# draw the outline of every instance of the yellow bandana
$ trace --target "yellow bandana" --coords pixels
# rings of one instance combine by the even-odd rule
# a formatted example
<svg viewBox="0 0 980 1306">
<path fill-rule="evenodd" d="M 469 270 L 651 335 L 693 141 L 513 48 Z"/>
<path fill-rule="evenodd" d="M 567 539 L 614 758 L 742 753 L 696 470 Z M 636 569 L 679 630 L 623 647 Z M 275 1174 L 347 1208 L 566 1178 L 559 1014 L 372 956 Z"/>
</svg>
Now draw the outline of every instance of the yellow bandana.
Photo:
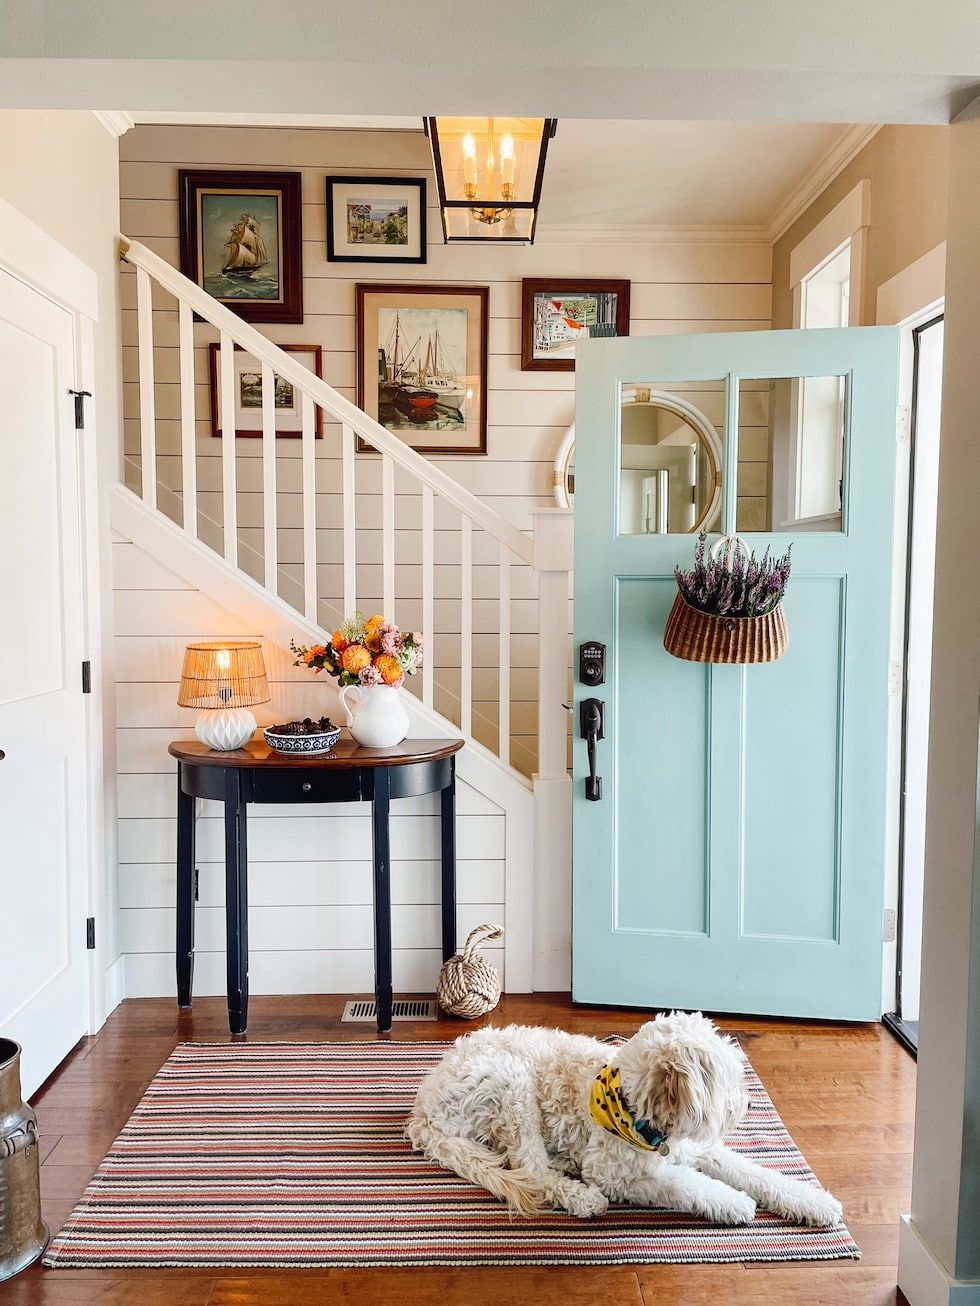
<svg viewBox="0 0 980 1306">
<path fill-rule="evenodd" d="M 590 1099 L 590 1113 L 596 1124 L 635 1147 L 645 1150 L 666 1152 L 665 1135 L 648 1121 L 636 1119 L 627 1104 L 622 1090 L 619 1066 L 606 1063 L 600 1070 L 593 1084 Z"/>
</svg>

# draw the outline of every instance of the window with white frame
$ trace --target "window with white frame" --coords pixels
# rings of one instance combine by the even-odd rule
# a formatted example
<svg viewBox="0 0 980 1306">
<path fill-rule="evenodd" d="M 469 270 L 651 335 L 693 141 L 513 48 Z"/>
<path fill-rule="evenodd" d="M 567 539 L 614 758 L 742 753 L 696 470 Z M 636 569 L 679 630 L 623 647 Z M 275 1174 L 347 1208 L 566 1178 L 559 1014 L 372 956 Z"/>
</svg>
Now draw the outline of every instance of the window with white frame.
<svg viewBox="0 0 980 1306">
<path fill-rule="evenodd" d="M 797 410 L 796 453 L 794 461 L 793 514 L 796 521 L 830 518 L 842 511 L 845 381 L 842 376 L 807 377 L 801 380 Z M 847 239 L 838 249 L 801 280 L 801 325 L 804 329 L 846 327 L 849 323 L 851 240 Z"/>
</svg>

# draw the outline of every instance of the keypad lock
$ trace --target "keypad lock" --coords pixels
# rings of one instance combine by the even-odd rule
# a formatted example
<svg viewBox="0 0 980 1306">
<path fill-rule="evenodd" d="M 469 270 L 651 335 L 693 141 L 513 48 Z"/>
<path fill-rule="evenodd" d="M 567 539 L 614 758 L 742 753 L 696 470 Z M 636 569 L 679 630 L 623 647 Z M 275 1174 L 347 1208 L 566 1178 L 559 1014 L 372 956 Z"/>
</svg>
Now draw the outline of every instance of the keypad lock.
<svg viewBox="0 0 980 1306">
<path fill-rule="evenodd" d="M 595 641 L 581 643 L 579 651 L 579 678 L 580 682 L 591 687 L 600 685 L 605 682 L 606 665 L 606 645 Z"/>
</svg>

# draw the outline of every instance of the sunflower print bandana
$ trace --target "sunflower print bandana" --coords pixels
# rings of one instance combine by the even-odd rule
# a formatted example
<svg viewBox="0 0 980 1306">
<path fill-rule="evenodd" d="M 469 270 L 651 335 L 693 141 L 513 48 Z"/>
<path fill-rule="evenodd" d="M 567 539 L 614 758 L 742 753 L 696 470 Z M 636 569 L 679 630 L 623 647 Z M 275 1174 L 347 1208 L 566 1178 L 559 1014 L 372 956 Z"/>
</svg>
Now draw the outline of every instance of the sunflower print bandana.
<svg viewBox="0 0 980 1306">
<path fill-rule="evenodd" d="M 600 1069 L 593 1084 L 590 1099 L 590 1114 L 597 1125 L 637 1148 L 667 1155 L 666 1135 L 646 1120 L 636 1119 L 626 1102 L 622 1088 L 619 1067 L 608 1063 Z"/>
</svg>

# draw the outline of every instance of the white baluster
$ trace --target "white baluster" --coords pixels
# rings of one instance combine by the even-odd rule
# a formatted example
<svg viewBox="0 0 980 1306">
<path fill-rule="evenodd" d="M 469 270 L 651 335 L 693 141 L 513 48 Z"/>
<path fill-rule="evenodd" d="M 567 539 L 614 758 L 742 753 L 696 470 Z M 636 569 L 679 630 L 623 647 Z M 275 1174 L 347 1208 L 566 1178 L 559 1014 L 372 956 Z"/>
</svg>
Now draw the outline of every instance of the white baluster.
<svg viewBox="0 0 980 1306">
<path fill-rule="evenodd" d="M 382 609 L 386 620 L 390 622 L 395 620 L 395 561 L 396 539 L 394 476 L 394 464 L 387 455 L 382 454 L 382 528 L 383 562 Z"/>
<path fill-rule="evenodd" d="M 510 628 L 511 618 L 510 603 L 511 593 L 510 554 L 506 545 L 501 542 L 499 566 L 499 755 L 502 762 L 508 765 L 510 754 L 510 679 L 511 641 Z"/>
<path fill-rule="evenodd" d="M 276 499 L 277 481 L 275 420 L 275 378 L 272 367 L 266 362 L 262 362 L 262 460 L 263 482 L 263 540 L 265 585 L 274 595 L 278 593 L 277 574 L 278 570 L 277 553 L 277 503 Z"/>
<path fill-rule="evenodd" d="M 152 286 L 149 276 L 142 268 L 137 268 L 137 313 L 138 335 L 141 472 L 142 497 L 144 502 L 154 509 L 157 505 L 154 364 L 152 307 Z"/>
<path fill-rule="evenodd" d="M 237 566 L 238 558 L 237 523 L 236 435 L 235 414 L 234 344 L 230 335 L 222 330 L 220 338 L 220 375 L 222 447 L 222 505 L 224 529 L 224 557 L 232 565 Z"/>
<path fill-rule="evenodd" d="M 434 626 L 434 499 L 432 487 L 424 483 L 422 490 L 422 623 L 424 639 L 423 678 L 423 703 L 429 707 L 433 706 L 435 637 Z"/>
<path fill-rule="evenodd" d="M 344 616 L 351 616 L 356 609 L 356 523 L 355 502 L 356 490 L 355 467 L 355 438 L 353 429 L 344 423 L 342 434 L 343 494 L 344 605 Z"/>
<path fill-rule="evenodd" d="M 179 349 L 180 383 L 181 446 L 183 513 L 183 529 L 193 537 L 197 536 L 197 502 L 194 349 L 193 324 L 193 313 L 189 305 L 181 300 L 179 304 Z"/>
<path fill-rule="evenodd" d="M 461 518 L 460 564 L 461 570 L 461 598 L 460 697 L 460 729 L 465 738 L 472 735 L 472 693 L 473 619 L 472 600 L 473 592 L 472 549 L 472 522 L 465 513 Z"/>
<path fill-rule="evenodd" d="M 315 416 L 313 400 L 305 392 L 302 396 L 302 474 L 303 520 L 304 588 L 305 615 L 309 622 L 316 623 L 318 616 L 318 589 L 317 566 L 315 458 Z"/>
</svg>

